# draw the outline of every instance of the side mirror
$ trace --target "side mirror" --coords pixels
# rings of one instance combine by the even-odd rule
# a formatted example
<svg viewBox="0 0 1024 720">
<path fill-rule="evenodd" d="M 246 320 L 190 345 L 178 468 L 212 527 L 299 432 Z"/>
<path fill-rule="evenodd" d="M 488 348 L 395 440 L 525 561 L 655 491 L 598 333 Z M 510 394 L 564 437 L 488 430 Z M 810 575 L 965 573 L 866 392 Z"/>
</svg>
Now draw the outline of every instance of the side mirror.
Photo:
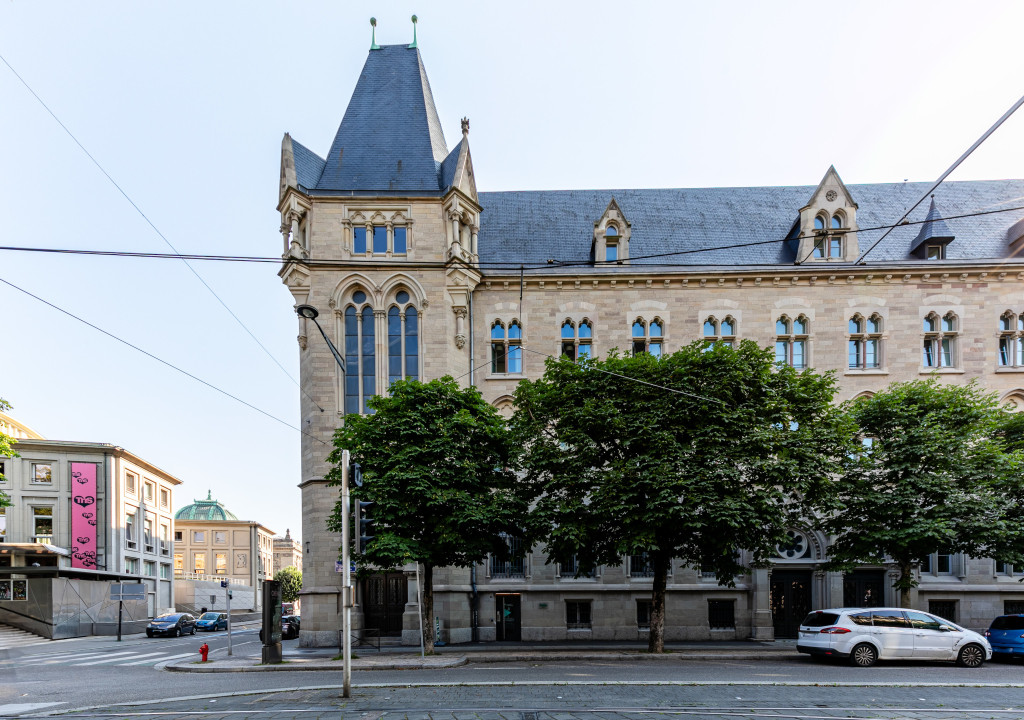
<svg viewBox="0 0 1024 720">
<path fill-rule="evenodd" d="M 952 632 L 956 630 L 956 629 L 948 625 L 943 624 L 938 627 L 939 631 L 946 632 Z"/>
</svg>

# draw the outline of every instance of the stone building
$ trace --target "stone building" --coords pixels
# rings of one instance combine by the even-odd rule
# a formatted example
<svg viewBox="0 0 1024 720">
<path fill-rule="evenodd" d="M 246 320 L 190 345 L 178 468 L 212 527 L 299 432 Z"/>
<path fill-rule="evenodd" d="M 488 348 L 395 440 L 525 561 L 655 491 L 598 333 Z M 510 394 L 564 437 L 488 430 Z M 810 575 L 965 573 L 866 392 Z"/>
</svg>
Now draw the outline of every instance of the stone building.
<svg viewBox="0 0 1024 720">
<path fill-rule="evenodd" d="M 290 533 L 290 529 L 286 529 L 285 536 L 275 536 L 272 541 L 273 545 L 273 564 L 271 576 L 275 575 L 280 570 L 286 567 L 294 567 L 302 572 L 302 554 L 301 543 L 297 540 L 293 539 Z"/>
<path fill-rule="evenodd" d="M 233 607 L 255 609 L 260 605 L 260 590 L 264 580 L 271 579 L 274 554 L 273 531 L 258 522 L 238 519 L 208 492 L 207 499 L 198 499 L 178 510 L 174 516 L 174 573 L 178 580 L 178 591 L 175 602 L 178 609 L 195 609 L 203 606 L 220 611 L 226 601 L 218 587 L 223 579 L 230 582 L 235 600 Z"/>
<path fill-rule="evenodd" d="M 465 119 L 454 149 L 445 140 L 420 52 L 415 46 L 385 46 L 370 52 L 334 141 L 321 156 L 285 134 L 282 146 L 279 203 L 284 250 L 281 278 L 297 303 L 318 307 L 322 326 L 345 357 L 347 373 L 341 371 L 310 320 L 297 319 L 301 372 L 303 537 L 310 544 L 304 577 L 302 645 L 334 644 L 340 623 L 339 576 L 333 569 L 341 539 L 324 528 L 338 494 L 324 482 L 332 432 L 346 413 L 364 411 L 366 400 L 400 377 L 428 380 L 448 374 L 476 387 L 497 407 L 508 412 L 516 382 L 541 375 L 546 356 L 602 356 L 613 348 L 664 354 L 696 340 L 731 342 L 747 338 L 774 349 L 780 362 L 839 374 L 839 401 L 880 390 L 892 382 L 936 376 L 951 384 L 977 380 L 1009 403 L 1024 404 L 1024 209 L 1024 180 L 946 182 L 911 213 L 908 222 L 886 233 L 928 190 L 924 183 L 846 185 L 833 167 L 806 186 L 717 188 L 478 192 Z M 646 634 L 651 576 L 641 556 L 579 579 L 534 548 L 519 562 L 485 562 L 470 570 L 447 570 L 435 574 L 436 609 L 443 639 L 634 639 Z M 756 569 L 726 589 L 695 569 L 674 563 L 667 587 L 667 639 L 793 637 L 798 619 L 810 608 L 895 601 L 890 566 L 866 567 L 846 575 L 821 570 L 828 538 L 796 526 L 771 567 Z M 915 604 L 977 628 L 1003 610 L 1019 610 L 1024 602 L 1019 570 L 984 559 L 946 555 L 938 550 L 922 568 Z M 416 642 L 415 587 L 408 569 L 371 578 L 360 590 L 356 621 Z"/>
<path fill-rule="evenodd" d="M 0 457 L 0 491 L 9 497 L 12 505 L 0 509 L 0 620 L 50 638 L 116 633 L 117 603 L 110 601 L 109 583 L 142 583 L 146 589 L 146 602 L 129 608 L 127 631 L 138 631 L 144 619 L 174 608 L 171 538 L 173 491 L 182 481 L 121 447 L 103 443 L 48 440 L 6 416 L 0 416 L 3 427 L 15 430 L 17 458 Z"/>
</svg>

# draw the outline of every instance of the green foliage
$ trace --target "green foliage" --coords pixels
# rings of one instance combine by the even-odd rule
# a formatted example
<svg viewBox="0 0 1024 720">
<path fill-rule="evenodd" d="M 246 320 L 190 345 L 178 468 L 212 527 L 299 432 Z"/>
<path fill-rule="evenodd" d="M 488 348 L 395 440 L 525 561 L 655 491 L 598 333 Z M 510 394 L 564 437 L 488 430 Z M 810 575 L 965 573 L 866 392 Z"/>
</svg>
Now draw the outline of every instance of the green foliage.
<svg viewBox="0 0 1024 720">
<path fill-rule="evenodd" d="M 519 383 L 513 429 L 524 453 L 525 487 L 535 506 L 530 518 L 533 538 L 547 544 L 550 561 L 575 554 L 583 571 L 599 564 L 619 565 L 623 555 L 647 552 L 655 573 L 652 607 L 651 651 L 663 650 L 664 582 L 672 558 L 715 572 L 721 584 L 729 585 L 742 569 L 735 554 L 740 548 L 750 552 L 755 563 L 765 561 L 792 525 L 801 523 L 811 507 L 831 496 L 833 475 L 849 450 L 853 429 L 833 402 L 834 377 L 775 365 L 772 353 L 747 340 L 735 348 L 695 343 L 660 359 L 645 354 L 574 363 L 568 360 L 549 361 L 543 379 Z"/>
<path fill-rule="evenodd" d="M 6 457 L 10 458 L 19 457 L 18 453 L 13 450 L 13 446 L 17 440 L 1 432 L 0 433 L 0 457 Z M 0 508 L 9 506 L 10 502 L 8 496 L 0 490 Z M 0 396 L 0 412 L 4 412 L 10 409 L 11 405 Z M 2 472 L 0 473 L 0 481 L 6 480 Z"/>
<path fill-rule="evenodd" d="M 901 602 L 908 603 L 910 589 L 916 585 L 912 567 L 930 553 L 940 550 L 982 557 L 1006 555 L 1010 563 L 1020 558 L 1021 524 L 1006 522 L 1021 500 L 1013 501 L 1013 492 L 1020 496 L 1021 456 L 1004 450 L 999 431 L 1007 420 L 993 396 L 982 392 L 977 385 L 942 385 L 936 379 L 892 384 L 886 391 L 848 403 L 847 408 L 866 442 L 861 451 L 848 458 L 834 507 L 823 526 L 835 536 L 829 552 L 831 568 L 850 568 L 862 562 L 882 562 L 888 555 L 902 570 L 894 586 L 901 591 Z"/>
<path fill-rule="evenodd" d="M 282 602 L 293 602 L 297 599 L 302 588 L 302 573 L 295 566 L 288 566 L 278 571 L 274 576 L 274 580 L 281 583 Z"/>
<path fill-rule="evenodd" d="M 342 449 L 349 449 L 353 461 L 362 465 L 363 486 L 352 488 L 353 505 L 358 500 L 374 502 L 369 514 L 376 520 L 375 538 L 357 559 L 360 563 L 386 569 L 417 561 L 424 564 L 425 644 L 432 649 L 431 576 L 433 566 L 467 567 L 486 558 L 489 553 L 506 553 L 503 533 L 517 534 L 527 506 L 516 496 L 516 478 L 512 469 L 513 447 L 505 421 L 475 388 L 461 388 L 451 376 L 429 382 L 397 381 L 391 385 L 389 397 L 376 396 L 368 402 L 374 414 L 346 416 L 344 426 L 337 431 L 329 460 L 334 466 L 327 476 L 333 485 L 341 484 Z M 339 500 L 329 521 L 329 530 L 340 531 L 343 508 Z"/>
</svg>

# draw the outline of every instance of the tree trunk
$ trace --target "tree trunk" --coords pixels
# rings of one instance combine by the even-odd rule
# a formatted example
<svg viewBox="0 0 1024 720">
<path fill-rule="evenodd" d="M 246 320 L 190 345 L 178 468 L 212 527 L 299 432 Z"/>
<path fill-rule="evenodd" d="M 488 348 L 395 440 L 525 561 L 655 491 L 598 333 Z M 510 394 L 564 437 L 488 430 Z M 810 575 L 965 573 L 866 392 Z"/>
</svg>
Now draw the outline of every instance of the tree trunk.
<svg viewBox="0 0 1024 720">
<path fill-rule="evenodd" d="M 434 652 L 433 605 L 433 585 L 432 580 L 433 568 L 432 564 L 424 563 L 422 567 L 421 584 L 421 615 L 424 653 L 431 656 Z"/>
<path fill-rule="evenodd" d="M 661 553 L 655 553 L 652 559 L 654 571 L 651 608 L 648 651 L 652 653 L 664 653 L 665 592 L 668 568 L 670 560 Z"/>
<path fill-rule="evenodd" d="M 899 563 L 900 573 L 900 577 L 897 583 L 900 591 L 900 607 L 906 609 L 910 609 L 910 594 L 913 582 L 913 564 L 908 561 L 902 561 Z"/>
</svg>

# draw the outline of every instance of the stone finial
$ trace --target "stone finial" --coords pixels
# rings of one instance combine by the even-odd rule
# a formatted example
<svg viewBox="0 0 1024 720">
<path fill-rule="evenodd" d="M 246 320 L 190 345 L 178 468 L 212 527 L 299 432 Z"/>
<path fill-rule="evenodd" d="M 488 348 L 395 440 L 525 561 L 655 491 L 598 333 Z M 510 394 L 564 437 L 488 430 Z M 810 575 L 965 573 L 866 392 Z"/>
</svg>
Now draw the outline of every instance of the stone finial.
<svg viewBox="0 0 1024 720">
<path fill-rule="evenodd" d="M 462 133 L 464 136 L 468 135 L 469 129 L 469 121 L 468 117 L 461 118 L 461 125 Z"/>
</svg>

